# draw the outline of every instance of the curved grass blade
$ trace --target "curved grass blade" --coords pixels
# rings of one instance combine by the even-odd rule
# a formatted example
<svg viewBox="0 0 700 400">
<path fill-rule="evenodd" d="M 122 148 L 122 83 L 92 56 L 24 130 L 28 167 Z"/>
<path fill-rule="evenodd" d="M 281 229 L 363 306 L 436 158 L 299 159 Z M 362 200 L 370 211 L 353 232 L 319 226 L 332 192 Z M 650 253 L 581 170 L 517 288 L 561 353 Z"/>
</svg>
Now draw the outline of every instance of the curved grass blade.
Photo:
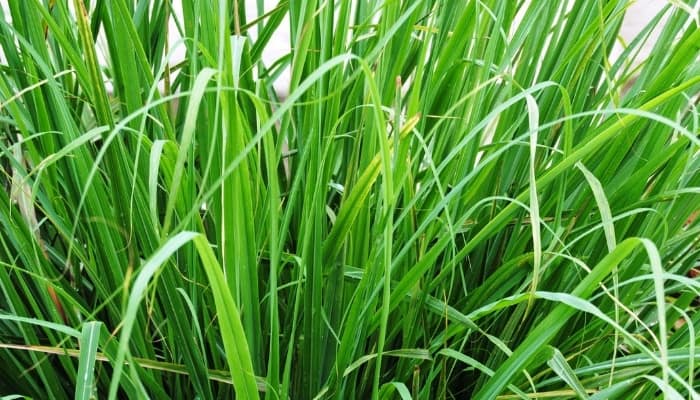
<svg viewBox="0 0 700 400">
<path fill-rule="evenodd" d="M 167 241 L 144 265 L 133 284 L 125 312 L 117 357 L 114 364 L 114 370 L 109 393 L 109 399 L 115 399 L 125 360 L 129 354 L 128 344 L 135 322 L 140 303 L 145 295 L 150 281 L 172 254 L 191 241 L 195 244 L 200 256 L 211 285 L 221 326 L 222 335 L 228 363 L 238 398 L 256 400 L 258 396 L 256 383 L 252 365 L 238 311 L 230 292 L 226 286 L 224 278 L 219 266 L 206 238 L 202 235 L 194 232 L 181 232 Z"/>
<path fill-rule="evenodd" d="M 542 349 L 574 313 L 576 311 L 564 304 L 560 304 L 532 330 L 524 341 L 503 364 L 478 392 L 474 395 L 474 399 L 493 399 L 509 384 L 516 373 L 525 368 L 539 353 Z M 635 248 L 640 241 L 635 239 L 628 239 L 623 242 L 613 251 L 600 261 L 574 290 L 571 295 L 585 299 L 591 295 L 600 282 L 608 276 Z"/>
</svg>

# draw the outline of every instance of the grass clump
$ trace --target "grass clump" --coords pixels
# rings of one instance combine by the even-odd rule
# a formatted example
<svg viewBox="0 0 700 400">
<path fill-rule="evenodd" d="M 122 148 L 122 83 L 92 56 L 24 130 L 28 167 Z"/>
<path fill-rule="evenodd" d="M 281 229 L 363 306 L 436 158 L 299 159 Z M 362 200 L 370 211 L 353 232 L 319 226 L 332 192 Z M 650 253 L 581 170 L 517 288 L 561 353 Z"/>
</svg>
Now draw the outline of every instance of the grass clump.
<svg viewBox="0 0 700 400">
<path fill-rule="evenodd" d="M 283 399 L 398 398 L 698 398 L 698 255 L 699 153 L 700 33 L 696 1 L 672 2 L 615 58 L 610 58 L 628 1 L 509 2 L 505 1 L 282 1 L 261 19 L 247 18 L 243 2 L 183 0 L 178 10 L 166 2 L 127 0 L 65 2 L 9 0 L 0 25 L 0 144 L 2 169 L 0 207 L 0 393 L 50 399 L 108 397 Z M 260 55 L 287 16 L 294 50 L 272 64 L 264 64 Z M 180 32 L 186 56 L 182 63 L 171 63 L 166 27 L 172 20 Z M 631 62 L 664 15 L 669 17 L 650 57 L 639 64 Z M 285 67 L 292 71 L 288 96 L 280 98 L 273 87 Z M 106 35 L 106 50 L 96 45 L 98 33 Z"/>
</svg>

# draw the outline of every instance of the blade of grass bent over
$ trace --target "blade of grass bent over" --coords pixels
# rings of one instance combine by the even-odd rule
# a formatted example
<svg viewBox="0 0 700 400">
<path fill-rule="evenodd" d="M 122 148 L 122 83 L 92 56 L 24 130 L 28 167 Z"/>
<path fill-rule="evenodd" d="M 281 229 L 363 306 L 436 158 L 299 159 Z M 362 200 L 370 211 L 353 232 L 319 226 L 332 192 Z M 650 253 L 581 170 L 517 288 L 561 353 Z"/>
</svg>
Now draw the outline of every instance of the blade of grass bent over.
<svg viewBox="0 0 700 400">
<path fill-rule="evenodd" d="M 110 399 L 116 398 L 120 378 L 126 357 L 129 351 L 128 345 L 140 303 L 146 293 L 147 287 L 151 279 L 167 261 L 173 253 L 190 241 L 194 243 L 200 256 L 211 285 L 221 326 L 222 337 L 231 374 L 237 396 L 237 398 L 254 400 L 258 399 L 257 388 L 251 360 L 240 319 L 240 315 L 229 290 L 215 256 L 206 239 L 202 234 L 191 232 L 181 232 L 170 239 L 146 262 L 133 284 L 124 318 L 124 322 L 119 342 L 119 349 L 115 363 L 109 394 Z"/>
<path fill-rule="evenodd" d="M 576 311 L 564 304 L 560 304 L 543 320 L 534 328 L 530 332 L 525 340 L 501 366 L 479 391 L 473 397 L 478 400 L 492 399 L 499 395 L 516 373 L 526 367 L 538 354 L 541 350 L 558 332 Z M 600 262 L 583 280 L 573 291 L 571 295 L 584 299 L 588 298 L 598 286 L 611 272 L 617 266 L 632 252 L 639 243 L 639 239 L 627 239 L 604 258 Z"/>
</svg>

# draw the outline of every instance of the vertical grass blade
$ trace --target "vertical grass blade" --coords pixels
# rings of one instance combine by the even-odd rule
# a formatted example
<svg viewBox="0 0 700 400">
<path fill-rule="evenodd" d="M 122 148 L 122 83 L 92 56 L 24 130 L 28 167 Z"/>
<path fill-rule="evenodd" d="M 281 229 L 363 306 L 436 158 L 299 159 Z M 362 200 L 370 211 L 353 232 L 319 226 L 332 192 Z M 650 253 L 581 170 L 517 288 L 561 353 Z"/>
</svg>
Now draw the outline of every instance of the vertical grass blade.
<svg viewBox="0 0 700 400">
<path fill-rule="evenodd" d="M 91 321 L 84 324 L 80 338 L 80 346 L 79 365 L 75 393 L 75 400 L 88 400 L 92 398 L 95 388 L 95 367 L 97 351 L 102 324 L 96 321 Z"/>
</svg>

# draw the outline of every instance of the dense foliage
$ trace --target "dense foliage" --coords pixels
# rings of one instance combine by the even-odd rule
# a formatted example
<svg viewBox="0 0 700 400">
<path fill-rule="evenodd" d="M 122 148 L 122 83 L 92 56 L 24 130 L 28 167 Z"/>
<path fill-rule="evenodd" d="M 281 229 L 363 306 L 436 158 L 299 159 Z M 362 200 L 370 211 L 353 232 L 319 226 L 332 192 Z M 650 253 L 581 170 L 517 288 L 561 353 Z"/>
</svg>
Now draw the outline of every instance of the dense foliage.
<svg viewBox="0 0 700 400">
<path fill-rule="evenodd" d="M 624 0 L 519 2 L 491 0 L 282 1 L 261 19 L 247 18 L 243 1 L 186 0 L 174 11 L 166 0 L 9 0 L 0 21 L 0 167 L 0 392 L 41 399 L 136 398 L 342 399 L 381 398 L 700 398 L 697 364 L 699 224 L 694 218 L 700 205 L 700 62 L 700 33 L 697 0 L 672 1 L 617 58 L 610 57 L 628 3 Z M 281 23 L 289 23 L 293 51 L 269 66 L 260 57 Z M 649 58 L 639 64 L 632 61 L 663 16 L 669 17 Z M 287 66 L 291 71 L 289 95 L 280 98 L 273 86 Z M 174 19 L 184 41 L 169 44 L 166 26 Z M 169 50 L 177 45 L 187 50 L 184 62 L 169 62 Z M 106 36 L 106 49 L 96 45 L 99 31 Z"/>
</svg>

